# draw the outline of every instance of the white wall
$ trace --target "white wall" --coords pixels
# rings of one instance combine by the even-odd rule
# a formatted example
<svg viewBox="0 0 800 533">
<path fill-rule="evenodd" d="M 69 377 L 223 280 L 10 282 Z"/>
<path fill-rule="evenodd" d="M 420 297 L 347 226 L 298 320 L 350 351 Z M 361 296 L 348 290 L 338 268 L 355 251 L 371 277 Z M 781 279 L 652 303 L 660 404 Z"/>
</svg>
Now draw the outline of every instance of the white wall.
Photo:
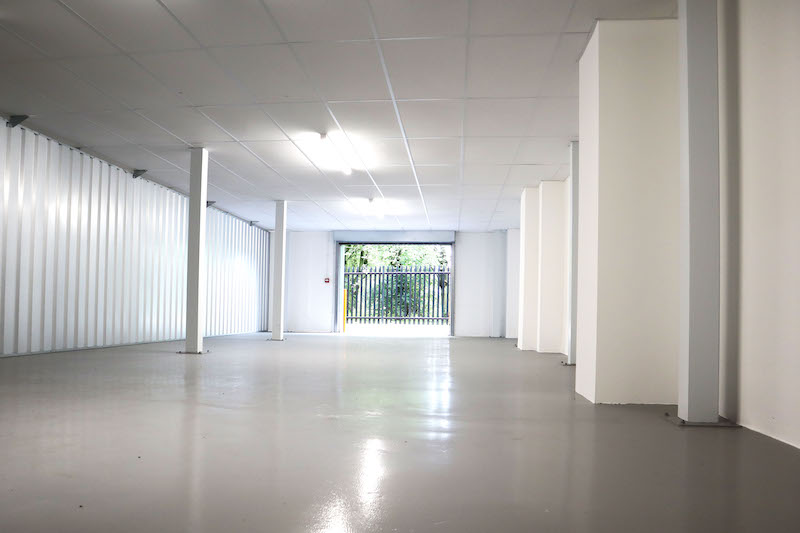
<svg viewBox="0 0 800 533">
<path fill-rule="evenodd" d="M 501 232 L 479 233 L 458 232 L 456 236 L 454 270 L 455 279 L 454 304 L 455 336 L 501 337 L 505 331 L 505 270 L 505 234 Z"/>
<path fill-rule="evenodd" d="M 729 219 L 722 222 L 728 244 L 722 254 L 727 276 L 723 285 L 723 412 L 743 425 L 800 447 L 800 274 L 800 181 L 797 176 L 800 165 L 800 105 L 797 98 L 800 92 L 800 4 L 794 0 L 741 0 L 737 19 L 733 3 L 727 3 L 727 28 L 734 46 L 728 49 L 728 75 L 737 86 L 723 87 L 723 109 L 730 113 L 723 120 L 723 206 Z"/>
<path fill-rule="evenodd" d="M 133 179 L 130 173 L 22 127 L 1 127 L 0 137 L 0 179 L 2 190 L 0 225 L 0 353 L 4 355 L 178 339 L 185 337 L 185 318 L 187 197 L 143 179 Z M 238 278 L 219 276 L 226 290 L 213 293 L 207 314 L 212 335 L 255 330 L 263 328 L 263 256 L 268 234 L 214 209 L 209 224 L 216 237 L 207 248 L 208 257 L 234 267 Z M 221 319 L 215 317 L 232 311 L 234 299 L 246 292 L 250 296 L 234 312 Z"/>
<path fill-rule="evenodd" d="M 506 299 L 505 338 L 517 338 L 519 305 L 519 283 L 520 261 L 520 229 L 509 229 L 506 233 Z"/>
<path fill-rule="evenodd" d="M 568 183 L 561 181 L 556 182 L 542 182 L 539 186 L 539 237 L 538 272 L 539 276 L 537 293 L 539 298 L 538 307 L 537 352 L 566 353 L 566 334 L 568 330 L 567 313 L 568 308 L 566 287 L 568 279 L 568 257 L 567 253 L 569 214 L 567 201 Z"/>
<path fill-rule="evenodd" d="M 539 276 L 538 270 L 539 262 L 539 187 L 524 188 L 521 199 L 520 218 L 520 253 L 519 286 L 518 337 L 517 346 L 523 350 L 535 350 L 538 346 L 537 336 L 538 332 L 538 298 Z"/>
<path fill-rule="evenodd" d="M 288 232 L 287 242 L 285 310 L 286 316 L 286 330 L 290 332 L 332 332 L 334 328 L 334 320 L 336 289 L 336 250 L 332 232 Z M 329 283 L 324 282 L 325 277 L 329 279 Z"/>
<path fill-rule="evenodd" d="M 579 239 L 577 372 L 576 391 L 593 401 L 604 403 L 675 403 L 677 399 L 677 368 L 679 312 L 678 259 L 679 220 L 677 26 L 675 20 L 599 21 L 580 64 L 580 195 Z"/>
</svg>

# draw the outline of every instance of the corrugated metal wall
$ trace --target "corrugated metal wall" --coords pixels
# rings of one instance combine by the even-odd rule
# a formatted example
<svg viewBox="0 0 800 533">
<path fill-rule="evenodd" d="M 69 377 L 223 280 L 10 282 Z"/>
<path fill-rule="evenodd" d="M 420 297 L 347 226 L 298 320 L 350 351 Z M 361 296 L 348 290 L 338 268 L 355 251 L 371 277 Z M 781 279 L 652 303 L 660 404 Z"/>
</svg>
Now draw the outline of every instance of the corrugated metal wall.
<svg viewBox="0 0 800 533">
<path fill-rule="evenodd" d="M 188 218 L 188 198 L 144 179 L 133 179 L 130 173 L 24 128 L 0 126 L 0 171 L 2 175 L 0 226 L 0 355 L 15 354 L 177 339 L 185 337 L 186 237 Z M 266 329 L 268 232 L 212 208 L 208 213 L 208 336 Z"/>
<path fill-rule="evenodd" d="M 207 293 L 206 336 L 267 330 L 268 232 L 211 207 L 207 213 L 206 245 L 207 249 Z"/>
</svg>

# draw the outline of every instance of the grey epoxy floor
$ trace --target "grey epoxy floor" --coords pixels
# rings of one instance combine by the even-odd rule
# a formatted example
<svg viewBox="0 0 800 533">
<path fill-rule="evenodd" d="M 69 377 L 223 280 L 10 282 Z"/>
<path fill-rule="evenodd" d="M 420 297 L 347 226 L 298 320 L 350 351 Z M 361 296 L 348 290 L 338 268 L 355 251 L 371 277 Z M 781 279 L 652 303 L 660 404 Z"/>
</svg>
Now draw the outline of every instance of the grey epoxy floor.
<svg viewBox="0 0 800 533">
<path fill-rule="evenodd" d="M 0 529 L 4 532 L 238 532 L 373 531 L 458 532 L 523 532 L 800 531 L 800 450 L 744 429 L 681 429 L 663 420 L 664 407 L 593 406 L 573 393 L 573 369 L 562 367 L 558 356 L 517 352 L 510 341 L 483 339 L 405 339 L 292 335 L 283 343 L 268 342 L 263 334 L 210 339 L 205 357 L 176 355 L 180 342 L 0 359 Z"/>
</svg>

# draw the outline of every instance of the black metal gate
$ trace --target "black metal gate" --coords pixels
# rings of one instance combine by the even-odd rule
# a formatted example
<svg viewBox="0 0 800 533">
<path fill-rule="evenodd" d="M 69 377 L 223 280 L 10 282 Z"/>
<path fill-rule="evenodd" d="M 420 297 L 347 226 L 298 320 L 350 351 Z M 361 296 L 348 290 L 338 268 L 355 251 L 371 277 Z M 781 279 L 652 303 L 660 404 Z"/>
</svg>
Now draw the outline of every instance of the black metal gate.
<svg viewBox="0 0 800 533">
<path fill-rule="evenodd" d="M 418 324 L 431 324 L 448 325 L 450 318 L 450 292 L 451 282 L 450 271 L 437 267 L 402 267 L 398 268 L 369 268 L 365 270 L 346 269 L 344 273 L 344 288 L 346 292 L 346 322 L 366 324 L 373 323 Z"/>
</svg>

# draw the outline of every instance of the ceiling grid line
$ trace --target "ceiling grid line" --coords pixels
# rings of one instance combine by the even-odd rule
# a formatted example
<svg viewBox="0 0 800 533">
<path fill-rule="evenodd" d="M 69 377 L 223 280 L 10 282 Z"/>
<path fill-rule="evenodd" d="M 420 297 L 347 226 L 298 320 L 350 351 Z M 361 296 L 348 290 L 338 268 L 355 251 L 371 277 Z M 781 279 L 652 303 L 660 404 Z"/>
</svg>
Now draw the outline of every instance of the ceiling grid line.
<svg viewBox="0 0 800 533">
<path fill-rule="evenodd" d="M 409 160 L 414 179 L 415 180 L 424 212 L 429 228 L 431 228 L 431 222 L 427 206 L 417 172 L 416 167 L 409 143 L 405 128 L 402 120 L 384 56 L 382 47 L 379 40 L 372 7 L 368 0 L 363 0 L 367 8 L 371 28 L 375 41 L 381 66 L 389 94 L 390 95 L 396 118 L 398 123 Z"/>
</svg>

